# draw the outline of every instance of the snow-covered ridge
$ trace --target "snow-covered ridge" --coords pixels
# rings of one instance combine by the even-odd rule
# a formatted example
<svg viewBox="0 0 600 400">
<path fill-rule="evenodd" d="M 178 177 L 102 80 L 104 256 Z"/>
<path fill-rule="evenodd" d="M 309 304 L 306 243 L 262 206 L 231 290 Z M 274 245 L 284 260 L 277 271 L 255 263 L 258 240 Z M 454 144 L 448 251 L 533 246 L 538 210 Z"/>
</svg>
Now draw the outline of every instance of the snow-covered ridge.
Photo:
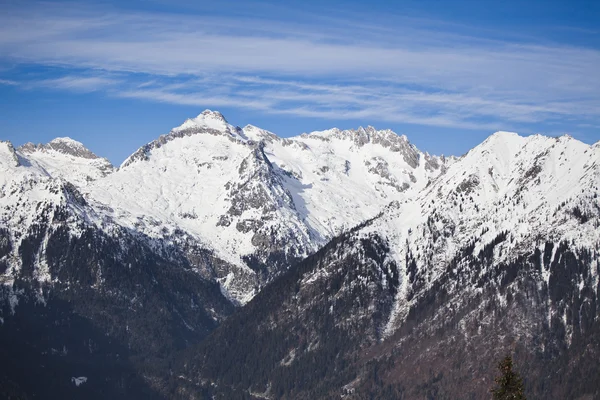
<svg viewBox="0 0 600 400">
<path fill-rule="evenodd" d="M 36 144 L 29 142 L 19 147 L 19 151 L 29 154 L 33 153 L 37 151 L 48 152 L 53 151 L 76 157 L 91 159 L 97 159 L 99 157 L 85 147 L 82 143 L 67 137 L 59 137 L 61 138 L 56 138 L 46 144 Z"/>
<path fill-rule="evenodd" d="M 19 160 L 14 147 L 11 142 L 5 141 L 0 141 L 0 165 L 4 169 L 12 167 L 16 167 L 20 165 Z"/>
<path fill-rule="evenodd" d="M 416 260 L 411 272 L 405 267 L 402 272 L 402 287 L 397 298 L 396 309 L 388 326 L 388 332 L 392 332 L 405 315 L 414 292 L 408 296 L 416 276 L 423 281 L 422 291 L 430 286 L 443 274 L 450 262 L 460 250 L 472 246 L 471 253 L 476 255 L 493 245 L 493 263 L 507 262 L 535 249 L 543 252 L 546 244 L 566 242 L 577 248 L 600 250 L 600 148 L 588 145 L 565 135 L 557 138 L 536 135 L 523 137 L 513 133 L 498 132 L 471 150 L 448 168 L 446 172 L 419 194 L 414 201 L 399 204 L 363 230 L 362 235 L 374 233 L 384 236 L 392 246 L 390 253 L 400 266 L 408 259 Z M 550 273 L 546 272 L 542 278 L 547 281 Z"/>
<path fill-rule="evenodd" d="M 315 133 L 282 139 L 275 134 L 251 125 L 241 128 L 233 126 L 218 112 L 207 110 L 142 147 L 126 160 L 116 172 L 85 189 L 86 196 L 111 219 L 154 238 L 169 238 L 176 232 L 182 231 L 232 265 L 249 273 L 248 266 L 262 263 L 273 264 L 269 257 L 281 253 L 277 258 L 282 262 L 287 257 L 303 257 L 316 250 L 334 236 L 375 215 L 392 200 L 403 201 L 411 198 L 446 169 L 451 160 L 422 153 L 403 136 L 399 136 L 389 130 L 378 131 L 371 127 L 354 131 L 334 130 L 330 133 Z M 220 277 L 227 291 L 239 300 L 246 301 L 251 291 L 237 287 L 236 276 L 229 273 Z"/>
<path fill-rule="evenodd" d="M 335 128 L 323 131 L 317 131 L 307 134 L 301 135 L 305 138 L 316 138 L 328 141 L 333 139 L 344 140 L 351 140 L 356 146 L 361 147 L 369 143 L 382 145 L 382 147 L 389 148 L 391 152 L 397 153 L 398 152 L 402 153 L 405 161 L 414 168 L 418 165 L 418 158 L 419 152 L 417 148 L 409 142 L 405 135 L 398 135 L 389 129 L 385 130 L 378 130 L 371 126 L 365 127 L 360 127 L 355 130 L 342 130 Z"/>
<path fill-rule="evenodd" d="M 114 168 L 110 162 L 105 158 L 101 158 L 85 147 L 82 143 L 67 137 L 63 137 L 54 139 L 46 144 L 39 144 L 27 143 L 21 146 L 17 149 L 17 153 L 29 164 L 33 165 L 51 176 L 56 178 L 60 177 L 80 187 L 87 186 L 92 182 L 113 172 Z"/>
<path fill-rule="evenodd" d="M 203 127 L 209 128 L 221 131 L 225 131 L 231 128 L 224 116 L 218 111 L 205 110 L 195 118 L 188 119 L 180 126 L 173 129 L 173 131 L 179 131 L 192 128 Z"/>
<path fill-rule="evenodd" d="M 208 134 L 212 135 L 223 136 L 233 141 L 244 141 L 248 140 L 244 137 L 240 128 L 229 124 L 220 112 L 208 110 L 206 110 L 194 118 L 186 120 L 183 124 L 173 129 L 167 135 L 162 135 L 157 139 L 143 146 L 134 153 L 123 162 L 120 167 L 122 169 L 138 161 L 147 161 L 155 149 L 158 149 L 169 142 L 176 139 L 201 134 Z"/>
<path fill-rule="evenodd" d="M 109 221 L 158 241 L 185 243 L 187 247 L 205 249 L 224 262 L 211 274 L 228 296 L 242 303 L 248 301 L 265 282 L 295 260 L 316 251 L 331 238 L 377 215 L 389 204 L 397 205 L 384 213 L 391 221 L 376 228 L 388 233 L 395 243 L 406 243 L 408 233 L 432 229 L 428 220 L 438 218 L 436 238 L 443 232 L 459 232 L 450 240 L 437 241 L 429 251 L 437 257 L 449 257 L 464 240 L 470 241 L 485 226 L 488 230 L 484 240 L 510 227 L 530 235 L 529 226 L 547 227 L 539 216 L 549 216 L 561 203 L 576 201 L 580 194 L 598 186 L 599 145 L 589 146 L 569 137 L 551 138 L 538 135 L 526 137 L 506 132 L 498 132 L 460 158 L 432 156 L 419 150 L 404 136 L 371 127 L 348 130 L 334 129 L 285 138 L 251 125 L 241 128 L 229 124 L 221 113 L 207 110 L 137 150 L 115 171 L 105 159 L 85 156 L 89 150 L 71 139 L 59 138 L 46 145 L 26 145 L 16 150 L 10 144 L 0 143 L 0 163 L 4 170 L 2 178 L 13 186 L 23 185 L 26 179 L 14 180 L 12 170 L 24 171 L 47 180 L 63 180 L 73 183 L 82 193 L 95 221 Z M 587 203 L 581 201 L 580 210 L 592 214 Z"/>
</svg>

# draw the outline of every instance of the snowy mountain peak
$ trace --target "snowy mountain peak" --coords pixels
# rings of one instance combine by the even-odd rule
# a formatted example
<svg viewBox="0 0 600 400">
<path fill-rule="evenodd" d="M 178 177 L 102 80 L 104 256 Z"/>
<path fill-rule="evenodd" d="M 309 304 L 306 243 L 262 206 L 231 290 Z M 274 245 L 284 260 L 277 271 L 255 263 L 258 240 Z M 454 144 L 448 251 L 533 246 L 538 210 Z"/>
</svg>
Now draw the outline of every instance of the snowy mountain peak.
<svg viewBox="0 0 600 400">
<path fill-rule="evenodd" d="M 217 111 L 205 110 L 196 117 L 194 118 L 188 119 L 180 126 L 172 130 L 176 132 L 193 129 L 205 128 L 223 132 L 233 132 L 237 131 L 237 128 L 230 125 L 222 114 Z"/>
<path fill-rule="evenodd" d="M 518 134 L 519 133 L 507 131 L 498 131 L 489 136 L 491 137 L 500 138 L 510 138 L 523 137 Z"/>
<path fill-rule="evenodd" d="M 355 130 L 340 130 L 336 128 L 324 131 L 319 131 L 308 134 L 301 135 L 301 138 L 308 139 L 318 139 L 325 142 L 340 141 L 352 142 L 353 146 L 358 149 L 375 147 L 387 149 L 393 153 L 400 153 L 405 162 L 412 168 L 417 168 L 422 154 L 415 146 L 410 143 L 405 135 L 400 136 L 390 129 L 382 130 L 378 130 L 370 125 L 365 128 L 361 127 Z"/>
<path fill-rule="evenodd" d="M 5 169 L 8 167 L 15 167 L 19 166 L 19 160 L 14 148 L 11 142 L 7 141 L 0 141 L 0 168 Z"/>
<path fill-rule="evenodd" d="M 356 131 L 354 131 L 355 133 L 364 134 L 373 134 L 377 131 L 376 130 L 374 127 L 370 126 L 364 127 L 360 126 Z"/>
<path fill-rule="evenodd" d="M 256 142 L 261 141 L 265 141 L 269 142 L 280 139 L 278 136 L 271 132 L 260 128 L 253 125 L 246 125 L 242 130 L 245 137 L 249 140 L 256 141 Z"/>
<path fill-rule="evenodd" d="M 36 144 L 29 142 L 18 148 L 18 151 L 27 154 L 32 154 L 36 152 L 43 152 L 48 153 L 52 151 L 75 157 L 93 160 L 94 159 L 99 159 L 99 157 L 87 148 L 80 142 L 67 137 L 58 137 L 46 144 Z"/>
<path fill-rule="evenodd" d="M 218 111 L 214 111 L 207 109 L 201 113 L 198 117 L 202 116 L 205 119 L 212 119 L 220 121 L 227 123 L 227 121 L 223 115 Z"/>
<path fill-rule="evenodd" d="M 493 154 L 503 159 L 505 163 L 509 163 L 515 153 L 516 154 L 532 137 L 525 137 L 513 132 L 499 131 L 487 137 L 487 139 L 477 146 L 473 148 L 466 154 L 462 157 L 473 157 L 474 153 L 478 155 L 477 157 L 481 157 L 485 158 L 487 154 Z"/>
<path fill-rule="evenodd" d="M 82 143 L 73 139 L 69 137 L 58 137 L 48 142 L 51 144 L 62 144 L 69 145 L 75 147 L 84 147 Z"/>
<path fill-rule="evenodd" d="M 488 138 L 484 143 L 488 141 L 496 140 L 503 141 L 535 140 L 553 138 L 558 141 L 562 141 L 577 140 L 567 133 L 563 134 L 559 136 L 549 136 L 537 133 L 532 135 L 520 135 L 519 133 L 506 131 L 497 131 L 488 137 Z"/>
<path fill-rule="evenodd" d="M 334 128 L 322 131 L 316 131 L 302 136 L 309 137 L 336 138 L 339 139 L 348 139 L 356 141 L 363 144 L 369 143 L 377 143 L 383 139 L 392 141 L 397 143 L 402 142 L 409 144 L 409 141 L 406 135 L 400 135 L 389 129 L 379 130 L 370 125 L 366 127 L 361 126 L 356 129 L 341 130 L 338 128 Z"/>
<path fill-rule="evenodd" d="M 27 143 L 19 147 L 16 151 L 16 155 L 24 160 L 24 165 L 30 165 L 36 169 L 54 178 L 62 178 L 79 187 L 87 186 L 88 184 L 113 172 L 114 168 L 108 159 L 99 157 L 88 149 L 82 143 L 67 137 L 60 137 L 53 140 L 46 144 L 39 144 Z"/>
<path fill-rule="evenodd" d="M 68 137 L 60 137 L 52 140 L 48 145 L 54 150 L 60 152 L 78 157 L 92 159 L 100 158 L 85 147 L 82 143 L 72 139 Z"/>
<path fill-rule="evenodd" d="M 560 136 L 557 139 L 559 142 L 564 143 L 571 141 L 575 141 L 578 139 L 576 139 L 572 136 L 569 134 L 564 134 Z"/>
<path fill-rule="evenodd" d="M 188 119 L 180 126 L 172 129 L 168 134 L 162 135 L 157 139 L 143 146 L 124 161 L 120 168 L 124 168 L 137 161 L 144 160 L 148 160 L 152 152 L 157 149 L 162 147 L 171 141 L 196 135 L 209 135 L 226 137 L 228 140 L 236 142 L 246 142 L 247 138 L 244 134 L 241 128 L 229 124 L 220 112 L 216 111 L 206 110 L 194 118 Z"/>
<path fill-rule="evenodd" d="M 477 153 L 493 153 L 499 156 L 510 157 L 520 154 L 522 150 L 532 154 L 537 153 L 540 147 L 545 147 L 553 145 L 559 145 L 560 147 L 569 146 L 573 146 L 583 148 L 591 147 L 567 134 L 559 136 L 553 137 L 537 134 L 526 136 L 522 136 L 516 133 L 510 132 L 500 131 L 491 135 L 481 144 L 470 150 L 468 154 Z"/>
</svg>

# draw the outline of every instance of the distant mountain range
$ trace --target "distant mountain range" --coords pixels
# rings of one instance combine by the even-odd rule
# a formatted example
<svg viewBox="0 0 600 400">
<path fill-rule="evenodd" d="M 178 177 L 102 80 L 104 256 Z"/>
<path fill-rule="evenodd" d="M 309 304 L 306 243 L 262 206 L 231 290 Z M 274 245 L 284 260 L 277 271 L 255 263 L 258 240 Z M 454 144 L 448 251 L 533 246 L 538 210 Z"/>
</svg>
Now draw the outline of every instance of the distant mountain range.
<svg viewBox="0 0 600 400">
<path fill-rule="evenodd" d="M 14 148 L 9 142 L 0 142 L 0 334 L 2 363 L 0 382 L 6 396 L 89 398 L 265 398 L 274 399 L 357 398 L 481 398 L 488 395 L 495 360 L 512 351 L 532 398 L 599 398 L 597 359 L 600 355 L 600 198 L 600 142 L 590 146 L 567 136 L 554 138 L 498 132 L 461 157 L 436 157 L 420 151 L 403 136 L 369 127 L 352 130 L 334 129 L 286 138 L 250 125 L 241 128 L 230 125 L 220 113 L 208 110 L 139 149 L 117 168 L 68 137 Z"/>
</svg>

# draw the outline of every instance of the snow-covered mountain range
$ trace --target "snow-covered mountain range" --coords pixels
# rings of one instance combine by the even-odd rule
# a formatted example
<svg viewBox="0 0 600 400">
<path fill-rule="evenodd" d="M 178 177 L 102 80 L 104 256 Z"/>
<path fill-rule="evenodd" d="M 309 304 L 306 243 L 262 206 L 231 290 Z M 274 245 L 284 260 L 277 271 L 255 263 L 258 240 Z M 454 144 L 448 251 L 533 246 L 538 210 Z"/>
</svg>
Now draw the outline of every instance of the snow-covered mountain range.
<svg viewBox="0 0 600 400">
<path fill-rule="evenodd" d="M 65 138 L 56 139 L 46 145 L 27 144 L 17 149 L 6 147 L 5 152 L 12 161 L 7 166 L 19 172 L 5 174 L 11 185 L 23 186 L 17 175 L 34 176 L 45 182 L 67 182 L 73 184 L 87 202 L 86 219 L 100 227 L 117 224 L 152 238 L 209 250 L 224 263 L 210 271 L 202 271 L 205 275 L 220 282 L 228 296 L 241 303 L 247 302 L 260 288 L 286 265 L 315 251 L 333 237 L 380 212 L 391 201 L 409 201 L 457 159 L 431 156 L 421 152 L 408 142 L 407 138 L 388 130 L 378 131 L 371 127 L 348 131 L 334 129 L 285 139 L 253 126 L 242 128 L 231 126 L 220 113 L 207 110 L 138 150 L 118 168 L 113 168 L 108 161 L 97 157 L 78 142 Z M 20 212 L 27 216 L 35 215 L 33 211 L 20 206 Z M 8 196 L 5 202 L 17 201 Z"/>
<path fill-rule="evenodd" d="M 580 323 L 598 314 L 600 231 L 600 142 L 590 146 L 566 135 L 556 138 L 497 132 L 461 157 L 436 157 L 420 151 L 403 136 L 370 127 L 351 130 L 333 129 L 286 138 L 250 125 L 243 128 L 231 126 L 220 113 L 207 110 L 139 149 L 116 168 L 72 139 L 60 137 L 47 144 L 27 144 L 15 149 L 10 142 L 0 142 L 0 276 L 1 290 L 0 325 L 22 304 L 56 304 L 55 292 L 61 301 L 87 298 L 76 314 L 105 321 L 105 304 L 116 304 L 115 321 L 103 323 L 115 338 L 143 354 L 147 350 L 141 338 L 157 324 L 170 324 L 169 350 L 199 341 L 232 312 L 232 305 L 244 305 L 301 259 L 310 267 L 294 272 L 293 291 L 284 281 L 270 289 L 281 301 L 276 310 L 265 296 L 252 303 L 269 304 L 258 318 L 274 319 L 273 313 L 291 313 L 303 327 L 316 316 L 297 316 L 294 310 L 327 309 L 339 326 L 354 327 L 360 340 L 352 343 L 362 349 L 366 344 L 411 341 L 401 335 L 411 325 L 424 336 L 451 320 L 467 335 L 480 331 L 481 323 L 497 324 L 484 310 L 499 307 L 509 314 L 523 276 L 513 271 L 517 262 L 533 266 L 526 281 L 539 290 L 534 306 L 545 317 L 526 321 L 552 332 L 562 332 L 549 348 L 567 347 L 581 336 Z M 139 321 L 136 311 L 139 303 L 161 316 L 156 322 Z M 516 334 L 531 338 L 539 332 L 523 323 Z M 166 350 L 157 345 L 148 353 L 160 359 Z M 310 333 L 318 344 L 321 327 Z M 567 263 L 578 267 L 577 272 L 563 270 Z M 339 315 L 334 311 L 340 302 L 346 305 Z M 574 304 L 580 306 L 579 318 L 574 317 Z M 361 386 L 358 380 L 348 390 Z"/>
<path fill-rule="evenodd" d="M 595 360 L 600 352 L 600 143 L 590 146 L 567 136 L 554 138 L 498 132 L 454 162 L 412 197 L 390 202 L 381 213 L 333 240 L 264 289 L 242 312 L 229 318 L 199 346 L 186 352 L 178 388 L 202 387 L 210 396 L 228 398 L 286 398 L 477 399 L 489 396 L 494 362 L 507 353 L 513 354 L 521 372 L 526 376 L 527 398 L 598 398 L 600 387 L 592 382 L 600 370 Z"/>
<path fill-rule="evenodd" d="M 67 204 L 57 187 L 72 184 L 85 203 L 85 209 L 76 210 L 87 221 L 102 229 L 118 225 L 158 240 L 209 250 L 223 263 L 205 275 L 220 282 L 227 295 L 244 304 L 285 265 L 311 254 L 333 237 L 376 215 L 392 202 L 396 207 L 385 219 L 393 222 L 375 229 L 389 231 L 400 244 L 409 241 L 415 253 L 428 252 L 447 259 L 463 244 L 473 239 L 480 248 L 500 232 L 511 229 L 515 235 L 534 237 L 540 231 L 565 239 L 583 238 L 593 243 L 597 238 L 556 218 L 557 209 L 567 204 L 559 215 L 570 212 L 575 205 L 583 216 L 595 211 L 585 197 L 595 195 L 599 180 L 599 145 L 589 146 L 570 137 L 551 138 L 540 136 L 521 137 L 516 134 L 499 132 L 461 158 L 431 156 L 418 150 L 408 139 L 389 130 L 379 131 L 371 127 L 348 130 L 333 129 L 285 139 L 251 125 L 241 128 L 230 125 L 220 113 L 207 110 L 136 151 L 118 168 L 89 151 L 80 143 L 68 138 L 58 138 L 45 145 L 26 144 L 16 149 L 8 143 L 2 143 L 2 195 L 3 223 L 12 230 L 15 252 L 19 244 L 18 236 L 27 230 L 41 205 L 54 203 Z M 451 240 L 435 241 L 435 248 L 424 249 L 417 243 L 424 226 L 444 236 L 451 232 Z M 12 266 L 12 274 L 19 268 L 17 263 Z"/>
<path fill-rule="evenodd" d="M 549 138 L 540 135 L 521 137 L 514 133 L 498 132 L 465 155 L 412 201 L 396 206 L 363 231 L 365 235 L 378 234 L 394 245 L 394 257 L 398 263 L 408 258 L 416 260 L 413 271 L 400 270 L 401 283 L 395 305 L 385 332 L 392 333 L 407 315 L 409 300 L 417 291 L 433 284 L 445 271 L 450 262 L 463 248 L 470 246 L 472 254 L 479 254 L 492 244 L 493 253 L 489 255 L 495 264 L 508 263 L 525 253 L 537 249 L 542 253 L 547 243 L 567 243 L 578 248 L 599 250 L 600 244 L 600 142 L 591 147 L 568 136 Z M 598 270 L 590 268 L 591 281 L 598 282 Z M 550 270 L 542 272 L 542 280 L 547 286 L 550 276 Z M 553 262 L 557 245 L 548 262 Z"/>
</svg>

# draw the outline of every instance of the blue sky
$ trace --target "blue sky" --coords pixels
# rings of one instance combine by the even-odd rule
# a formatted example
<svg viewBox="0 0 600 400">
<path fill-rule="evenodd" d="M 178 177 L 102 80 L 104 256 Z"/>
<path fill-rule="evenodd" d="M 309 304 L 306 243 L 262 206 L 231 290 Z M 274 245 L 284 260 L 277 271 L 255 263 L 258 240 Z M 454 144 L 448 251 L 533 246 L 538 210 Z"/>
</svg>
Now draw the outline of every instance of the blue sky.
<svg viewBox="0 0 600 400">
<path fill-rule="evenodd" d="M 406 134 L 417 147 L 430 153 L 460 155 L 499 129 L 527 134 L 540 133 L 554 136 L 567 133 L 590 144 L 600 140 L 600 1 L 487 1 L 483 0 L 433 1 L 291 1 L 285 2 L 161 0 L 148 1 L 42 2 L 0 0 L 0 138 L 18 145 L 29 141 L 46 142 L 57 136 L 71 136 L 117 165 L 140 146 L 207 108 L 221 111 L 233 125 L 253 124 L 285 136 L 333 127 L 346 128 L 370 125 Z"/>
</svg>

